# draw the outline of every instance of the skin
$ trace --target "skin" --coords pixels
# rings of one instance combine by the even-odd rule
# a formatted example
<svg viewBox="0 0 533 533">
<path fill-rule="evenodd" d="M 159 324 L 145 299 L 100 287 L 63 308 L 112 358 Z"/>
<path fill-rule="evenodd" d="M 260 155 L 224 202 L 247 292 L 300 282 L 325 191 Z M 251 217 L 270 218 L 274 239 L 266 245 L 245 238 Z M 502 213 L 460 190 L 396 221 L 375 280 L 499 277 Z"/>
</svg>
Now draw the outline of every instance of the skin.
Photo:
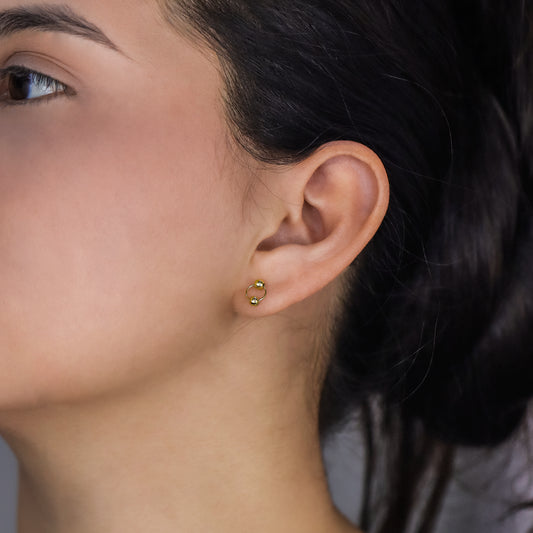
<svg viewBox="0 0 533 533">
<path fill-rule="evenodd" d="M 328 354 L 323 348 L 328 322 L 336 316 L 345 269 L 368 243 L 382 221 L 388 202 L 388 180 L 378 156 L 363 145 L 347 141 L 329 142 L 299 164 L 280 167 L 261 166 L 233 144 L 224 119 L 221 96 L 223 85 L 216 60 L 210 52 L 180 36 L 164 23 L 154 2 L 135 0 L 70 0 L 62 2 L 104 30 L 125 54 L 71 35 L 28 31 L 0 39 L 1 66 L 21 64 L 66 83 L 75 93 L 28 105 L 0 107 L 0 431 L 18 457 L 20 466 L 19 533 L 228 532 L 357 532 L 335 509 L 330 498 L 321 457 L 317 425 L 319 389 Z M 251 307 L 244 290 L 258 278 L 266 281 L 268 294 L 258 307 Z M 0 0 L 0 10 L 23 5 L 15 0 Z"/>
</svg>

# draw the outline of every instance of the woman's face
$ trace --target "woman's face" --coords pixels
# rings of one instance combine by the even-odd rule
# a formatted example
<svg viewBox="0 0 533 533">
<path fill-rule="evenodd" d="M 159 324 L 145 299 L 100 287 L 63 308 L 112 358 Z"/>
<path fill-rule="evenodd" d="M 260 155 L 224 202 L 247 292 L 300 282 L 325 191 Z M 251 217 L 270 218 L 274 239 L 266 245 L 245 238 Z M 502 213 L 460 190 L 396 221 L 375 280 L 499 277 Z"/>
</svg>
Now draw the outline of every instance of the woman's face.
<svg viewBox="0 0 533 533">
<path fill-rule="evenodd" d="M 164 24 L 153 0 L 66 0 L 60 4 L 99 28 L 119 50 L 114 50 L 96 31 L 64 19 L 66 12 L 49 14 L 65 31 L 44 31 L 40 27 L 7 34 L 7 27 L 23 26 L 33 20 L 29 14 L 21 17 L 18 8 L 55 10 L 59 3 L 0 0 L 0 68 L 19 66 L 42 73 L 70 87 L 64 95 L 63 87 L 15 72 L 4 78 L 1 86 L 0 135 L 0 408 L 73 400 L 125 386 L 188 361 L 217 340 L 223 330 L 229 297 L 223 290 L 235 270 L 235 258 L 242 254 L 239 239 L 245 174 L 244 166 L 238 166 L 228 140 L 220 96 L 222 85 L 214 62 Z"/>
</svg>

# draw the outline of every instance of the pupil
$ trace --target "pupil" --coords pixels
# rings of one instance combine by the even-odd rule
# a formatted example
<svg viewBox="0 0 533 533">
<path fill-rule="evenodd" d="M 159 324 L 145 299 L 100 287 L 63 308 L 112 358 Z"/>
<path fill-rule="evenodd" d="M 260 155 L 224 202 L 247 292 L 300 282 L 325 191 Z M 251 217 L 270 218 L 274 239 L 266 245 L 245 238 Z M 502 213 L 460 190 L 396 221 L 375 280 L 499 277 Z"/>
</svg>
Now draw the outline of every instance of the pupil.
<svg viewBox="0 0 533 533">
<path fill-rule="evenodd" d="M 9 91 L 10 97 L 14 100 L 23 100 L 28 98 L 30 92 L 31 76 L 28 74 L 24 75 L 11 75 L 9 81 Z"/>
</svg>

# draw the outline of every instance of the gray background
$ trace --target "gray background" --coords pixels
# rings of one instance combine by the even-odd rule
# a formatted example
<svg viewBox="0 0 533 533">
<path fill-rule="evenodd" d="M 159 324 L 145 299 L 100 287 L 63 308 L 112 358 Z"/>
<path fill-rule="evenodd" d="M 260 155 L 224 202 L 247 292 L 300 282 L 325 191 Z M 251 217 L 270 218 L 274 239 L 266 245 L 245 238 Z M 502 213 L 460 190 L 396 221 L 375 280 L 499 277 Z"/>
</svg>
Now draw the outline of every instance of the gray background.
<svg viewBox="0 0 533 533">
<path fill-rule="evenodd" d="M 505 508 L 505 499 L 516 501 L 516 492 L 528 493 L 533 499 L 533 468 L 526 449 L 523 445 L 512 442 L 501 449 L 490 453 L 482 451 L 463 451 L 459 458 L 457 472 L 446 500 L 441 518 L 436 533 L 528 533 L 528 523 L 533 524 L 533 512 L 527 511 L 503 522 L 497 522 L 497 518 Z M 324 451 L 324 457 L 333 499 L 341 511 L 352 521 L 356 520 L 359 508 L 360 482 L 362 461 L 364 456 L 358 432 L 353 425 L 327 442 Z M 5 443 L 0 438 L 0 533 L 15 533 L 17 477 L 17 469 L 15 457 Z"/>
</svg>

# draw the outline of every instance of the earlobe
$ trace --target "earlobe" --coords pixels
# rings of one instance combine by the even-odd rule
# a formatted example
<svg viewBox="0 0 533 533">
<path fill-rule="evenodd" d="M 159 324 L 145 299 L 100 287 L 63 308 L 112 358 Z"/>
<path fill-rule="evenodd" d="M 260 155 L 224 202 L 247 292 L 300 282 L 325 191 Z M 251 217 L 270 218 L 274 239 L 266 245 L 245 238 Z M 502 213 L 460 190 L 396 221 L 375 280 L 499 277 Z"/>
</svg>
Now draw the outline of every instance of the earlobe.
<svg viewBox="0 0 533 533">
<path fill-rule="evenodd" d="M 386 171 L 378 156 L 366 146 L 350 141 L 335 141 L 322 146 L 304 161 L 288 169 L 279 180 L 273 177 L 269 184 L 274 188 L 271 200 L 275 207 L 269 211 L 280 219 L 269 226 L 277 228 L 275 232 L 258 242 L 246 270 L 248 278 L 244 282 L 240 295 L 236 295 L 234 303 L 237 312 L 249 316 L 264 316 L 278 312 L 311 296 L 333 281 L 360 253 L 379 228 L 388 207 L 389 189 Z M 268 298 L 260 297 L 268 282 Z M 258 279 L 266 283 L 262 288 L 254 285 Z"/>
</svg>

